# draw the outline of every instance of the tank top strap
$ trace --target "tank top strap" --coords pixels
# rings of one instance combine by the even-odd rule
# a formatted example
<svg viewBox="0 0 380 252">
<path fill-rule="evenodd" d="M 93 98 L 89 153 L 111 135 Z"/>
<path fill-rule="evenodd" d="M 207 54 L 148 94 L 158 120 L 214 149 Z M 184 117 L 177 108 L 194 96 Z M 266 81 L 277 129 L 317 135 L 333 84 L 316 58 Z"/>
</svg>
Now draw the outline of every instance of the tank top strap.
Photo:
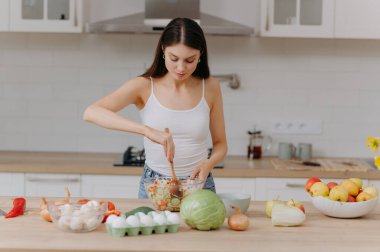
<svg viewBox="0 0 380 252">
<path fill-rule="evenodd" d="M 151 83 L 151 95 L 155 94 L 154 93 L 153 88 L 153 84 L 154 82 L 152 77 L 150 77 Z"/>
<path fill-rule="evenodd" d="M 202 82 L 202 98 L 204 98 L 205 94 L 205 81 L 203 77 Z"/>
</svg>

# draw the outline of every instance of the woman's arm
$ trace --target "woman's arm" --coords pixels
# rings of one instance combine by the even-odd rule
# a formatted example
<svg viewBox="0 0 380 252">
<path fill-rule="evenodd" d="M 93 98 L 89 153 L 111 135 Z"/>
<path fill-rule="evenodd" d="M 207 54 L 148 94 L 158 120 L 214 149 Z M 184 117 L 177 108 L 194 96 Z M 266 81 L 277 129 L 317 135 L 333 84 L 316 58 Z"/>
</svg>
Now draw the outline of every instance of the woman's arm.
<svg viewBox="0 0 380 252">
<path fill-rule="evenodd" d="M 212 140 L 213 148 L 210 158 L 204 161 L 200 166 L 196 168 L 191 177 L 192 178 L 198 177 L 205 181 L 210 171 L 219 163 L 224 159 L 227 153 L 227 145 L 225 128 L 222 97 L 219 81 L 213 78 L 209 81 L 209 87 L 206 91 L 206 93 L 211 95 L 206 99 L 211 101 L 210 112 L 210 131 Z"/>
<path fill-rule="evenodd" d="M 172 160 L 174 156 L 174 145 L 171 134 L 151 128 L 151 127 L 133 121 L 128 118 L 117 113 L 124 108 L 132 104 L 136 105 L 140 110 L 144 107 L 150 93 L 150 81 L 147 79 L 142 77 L 138 77 L 129 81 L 112 93 L 90 105 L 84 112 L 83 117 L 84 120 L 105 128 L 122 131 L 140 134 L 159 144 L 163 145 L 166 156 L 168 160 Z"/>
</svg>

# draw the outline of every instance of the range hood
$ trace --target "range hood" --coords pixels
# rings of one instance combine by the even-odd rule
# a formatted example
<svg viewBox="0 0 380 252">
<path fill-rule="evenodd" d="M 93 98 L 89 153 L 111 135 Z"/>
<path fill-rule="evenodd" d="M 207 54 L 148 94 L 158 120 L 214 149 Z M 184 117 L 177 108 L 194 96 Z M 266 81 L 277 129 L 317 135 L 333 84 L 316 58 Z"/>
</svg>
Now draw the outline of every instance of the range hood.
<svg viewBox="0 0 380 252">
<path fill-rule="evenodd" d="M 245 36 L 252 35 L 254 32 L 253 28 L 214 16 L 200 12 L 200 7 L 199 0 L 145 0 L 145 12 L 130 15 L 92 23 L 86 24 L 85 31 L 92 33 L 160 33 L 171 19 L 177 17 L 186 17 L 191 18 L 198 22 L 202 28 L 205 34 L 218 35 L 226 35 Z"/>
</svg>

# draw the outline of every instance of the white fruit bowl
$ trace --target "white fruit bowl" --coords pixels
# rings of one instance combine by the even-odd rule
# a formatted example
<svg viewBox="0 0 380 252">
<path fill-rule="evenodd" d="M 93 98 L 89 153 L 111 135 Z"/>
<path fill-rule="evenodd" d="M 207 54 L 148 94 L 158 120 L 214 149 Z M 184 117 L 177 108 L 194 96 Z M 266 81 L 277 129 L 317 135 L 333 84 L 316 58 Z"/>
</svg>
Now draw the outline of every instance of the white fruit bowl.
<svg viewBox="0 0 380 252">
<path fill-rule="evenodd" d="M 355 218 L 363 216 L 370 212 L 377 205 L 378 201 L 378 197 L 372 199 L 367 201 L 359 202 L 345 202 L 333 201 L 328 198 L 320 196 L 315 196 L 317 197 L 312 197 L 312 202 L 315 208 L 319 210 L 324 214 L 328 216 L 339 218 Z"/>
</svg>

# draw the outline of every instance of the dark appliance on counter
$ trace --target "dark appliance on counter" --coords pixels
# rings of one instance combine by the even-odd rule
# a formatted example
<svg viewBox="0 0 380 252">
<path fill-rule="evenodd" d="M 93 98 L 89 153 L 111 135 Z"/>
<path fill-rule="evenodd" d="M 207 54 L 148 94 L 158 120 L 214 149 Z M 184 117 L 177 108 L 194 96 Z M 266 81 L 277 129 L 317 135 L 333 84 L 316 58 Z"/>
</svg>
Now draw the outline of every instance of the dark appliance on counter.
<svg viewBox="0 0 380 252">
<path fill-rule="evenodd" d="M 139 149 L 133 146 L 128 146 L 126 150 L 123 154 L 120 161 L 114 163 L 114 166 L 132 166 L 143 167 L 145 163 L 145 150 L 143 149 Z M 224 164 L 223 162 L 216 165 L 215 168 L 224 168 Z M 210 157 L 212 150 L 210 147 L 208 150 L 208 157 Z"/>
</svg>

